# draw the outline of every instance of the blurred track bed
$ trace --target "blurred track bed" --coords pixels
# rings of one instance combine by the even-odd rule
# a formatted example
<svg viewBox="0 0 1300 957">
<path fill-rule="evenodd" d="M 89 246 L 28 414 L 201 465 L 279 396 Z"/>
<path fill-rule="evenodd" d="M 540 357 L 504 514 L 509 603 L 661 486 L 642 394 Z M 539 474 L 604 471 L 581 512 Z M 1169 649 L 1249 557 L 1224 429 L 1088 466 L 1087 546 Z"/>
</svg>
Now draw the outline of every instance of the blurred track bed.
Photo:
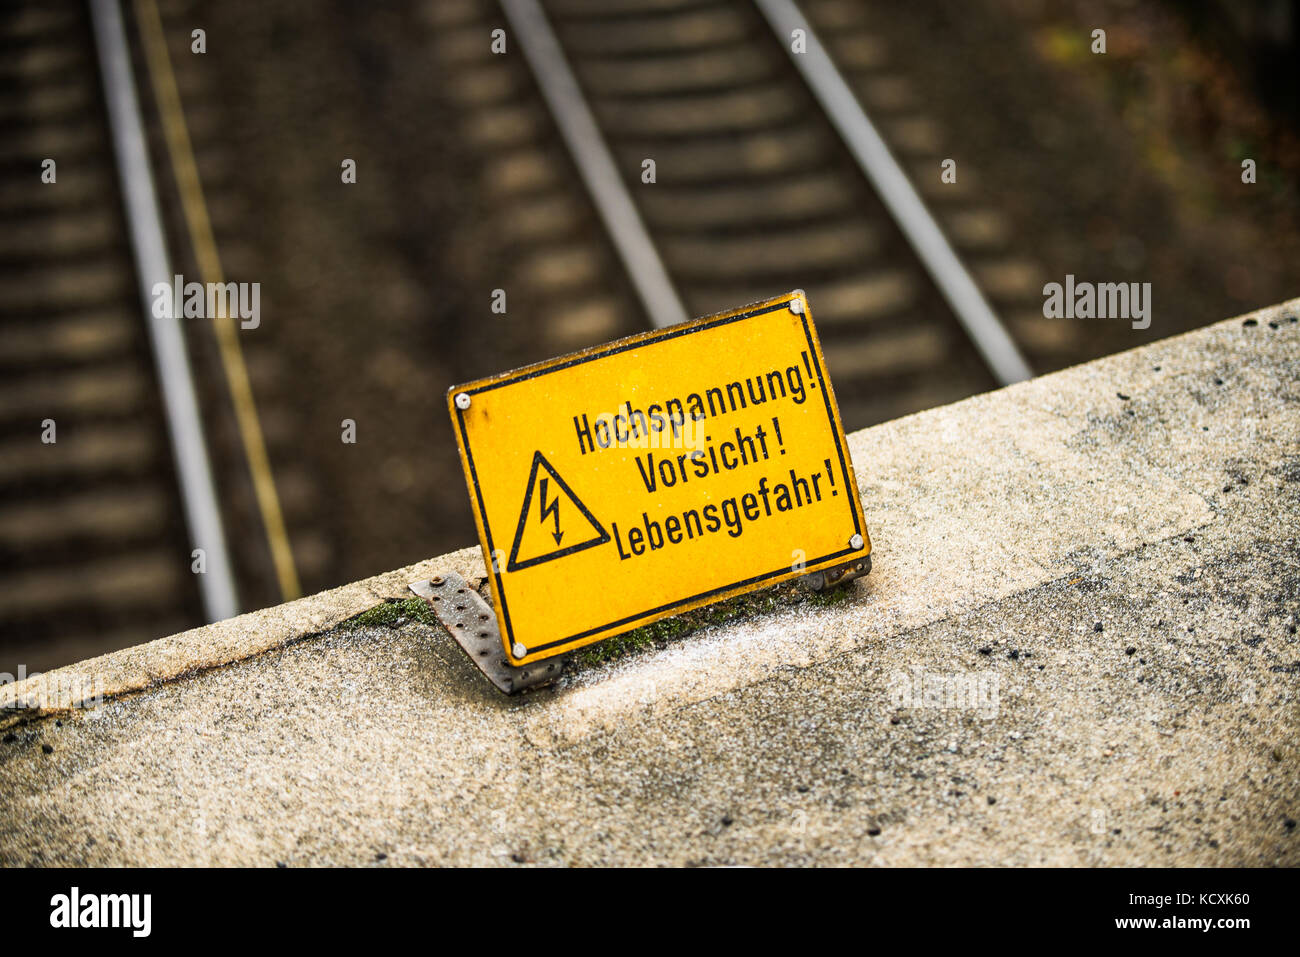
<svg viewBox="0 0 1300 957">
<path fill-rule="evenodd" d="M 6 226 L 0 238 L 0 495 L 0 672 L 49 667 L 194 627 L 204 622 L 191 567 L 191 552 L 125 224 L 87 8 L 80 0 L 55 0 L 6 8 L 0 15 L 0 74 L 5 84 L 0 100 L 0 213 Z M 266 540 L 212 332 L 204 320 L 192 319 L 184 328 L 243 609 L 279 601 Z M 301 438 L 278 404 L 290 382 L 282 352 L 244 332 L 249 368 L 300 571 L 315 582 L 326 576 L 333 546 L 314 519 L 321 500 L 310 468 L 295 451 Z M 226 236 L 238 234 L 250 211 L 236 174 L 240 160 L 223 140 L 212 76 L 173 49 L 179 85 L 214 224 Z M 146 70 L 137 62 L 139 96 L 148 129 L 159 197 L 171 238 L 187 236 Z M 244 243 L 221 246 L 234 281 L 250 280 L 256 258 Z M 187 243 L 172 242 L 174 269 L 192 281 L 199 275 Z M 56 184 L 40 183 L 41 161 L 48 156 L 58 163 Z M 189 2 L 162 3 L 164 23 L 189 11 Z M 41 443 L 41 422 L 56 421 L 57 443 Z M 168 34 L 185 51 L 189 30 Z M 139 37 L 128 17 L 128 39 L 134 48 Z"/>
<path fill-rule="evenodd" d="M 0 577 L 0 672 L 14 673 L 18 663 L 35 670 L 184 629 L 202 622 L 181 510 L 125 230 L 86 8 L 82 3 L 52 0 L 0 10 L 0 220 Z M 41 162 L 47 157 L 57 161 L 57 183 L 41 183 Z M 57 442 L 42 443 L 42 421 L 54 419 Z"/>
</svg>

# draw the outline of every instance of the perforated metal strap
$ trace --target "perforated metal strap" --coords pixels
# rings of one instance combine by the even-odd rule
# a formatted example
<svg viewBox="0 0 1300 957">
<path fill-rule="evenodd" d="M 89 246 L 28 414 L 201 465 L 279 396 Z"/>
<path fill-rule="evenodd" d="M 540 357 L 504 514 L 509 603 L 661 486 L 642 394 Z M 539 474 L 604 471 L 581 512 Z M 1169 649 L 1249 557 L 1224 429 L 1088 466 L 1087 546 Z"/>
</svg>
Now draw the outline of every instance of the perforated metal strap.
<svg viewBox="0 0 1300 957">
<path fill-rule="evenodd" d="M 558 657 L 522 666 L 514 666 L 504 655 L 499 623 L 493 609 L 464 578 L 454 572 L 445 572 L 430 579 L 410 583 L 409 589 L 428 603 L 439 621 L 453 637 L 470 659 L 498 690 L 510 694 L 547 684 L 558 678 L 564 669 L 565 658 Z"/>
</svg>

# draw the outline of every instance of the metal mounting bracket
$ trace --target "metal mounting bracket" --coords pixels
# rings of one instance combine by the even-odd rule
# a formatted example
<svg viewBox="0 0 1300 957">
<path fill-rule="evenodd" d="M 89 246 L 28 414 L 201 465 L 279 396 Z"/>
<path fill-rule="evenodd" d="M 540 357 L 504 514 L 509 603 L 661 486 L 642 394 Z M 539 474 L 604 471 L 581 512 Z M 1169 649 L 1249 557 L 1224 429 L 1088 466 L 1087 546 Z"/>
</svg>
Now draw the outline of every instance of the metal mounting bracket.
<svg viewBox="0 0 1300 957">
<path fill-rule="evenodd" d="M 522 666 L 514 666 L 504 655 L 498 619 L 493 609 L 465 579 L 457 573 L 448 571 L 429 579 L 410 583 L 409 589 L 428 603 L 435 616 L 461 647 L 469 658 L 497 689 L 508 695 L 554 682 L 563 671 L 566 661 L 562 656 Z"/>
<path fill-rule="evenodd" d="M 818 592 L 864 576 L 871 571 L 871 557 L 868 555 L 860 559 L 841 565 L 815 572 L 798 579 L 801 584 L 813 591 Z"/>
</svg>

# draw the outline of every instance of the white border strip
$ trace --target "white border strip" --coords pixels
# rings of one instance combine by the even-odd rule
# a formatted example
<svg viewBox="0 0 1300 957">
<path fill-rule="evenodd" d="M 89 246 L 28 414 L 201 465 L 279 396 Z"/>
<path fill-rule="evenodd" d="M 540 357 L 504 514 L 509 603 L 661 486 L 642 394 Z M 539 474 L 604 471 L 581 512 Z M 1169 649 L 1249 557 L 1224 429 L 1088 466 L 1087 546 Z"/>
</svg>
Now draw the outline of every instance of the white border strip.
<svg viewBox="0 0 1300 957">
<path fill-rule="evenodd" d="M 947 241 L 907 177 L 892 155 L 794 0 L 754 0 L 856 160 L 897 223 L 997 379 L 1004 385 L 1033 377 L 1031 369 Z M 804 29 L 807 42 L 806 53 L 795 53 L 789 43 L 793 29 Z"/>
<path fill-rule="evenodd" d="M 151 315 L 152 289 L 156 282 L 172 285 L 172 272 L 164 237 L 121 14 L 116 0 L 89 0 L 118 170 L 137 271 L 141 298 L 159 380 L 188 528 L 195 545 L 205 551 L 206 573 L 197 576 L 205 612 L 211 622 L 238 614 L 238 599 L 218 506 L 188 359 L 180 327 L 180 318 L 160 319 Z"/>
<path fill-rule="evenodd" d="M 602 136 L 550 24 L 537 0 L 501 0 L 502 6 L 547 103 L 654 327 L 661 328 L 684 321 L 689 317 L 619 173 L 616 162 Z"/>
</svg>

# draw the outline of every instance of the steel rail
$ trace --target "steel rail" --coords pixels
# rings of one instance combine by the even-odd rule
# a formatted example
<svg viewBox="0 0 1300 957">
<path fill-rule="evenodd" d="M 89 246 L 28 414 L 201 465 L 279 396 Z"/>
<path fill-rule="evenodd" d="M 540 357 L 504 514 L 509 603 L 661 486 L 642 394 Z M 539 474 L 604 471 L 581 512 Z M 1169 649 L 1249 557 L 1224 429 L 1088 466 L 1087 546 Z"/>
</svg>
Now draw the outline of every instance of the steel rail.
<svg viewBox="0 0 1300 957">
<path fill-rule="evenodd" d="M 538 0 L 500 0 L 504 10 L 541 91 L 653 326 L 662 328 L 690 318 L 635 205 L 554 32 Z"/>
<path fill-rule="evenodd" d="M 758 7 L 859 166 L 877 192 L 995 377 L 1003 386 L 1033 377 L 1026 360 L 966 269 L 828 54 L 795 0 L 753 0 Z M 794 29 L 803 29 L 807 48 L 796 53 L 790 39 Z"/>
<path fill-rule="evenodd" d="M 238 614 L 238 599 L 196 398 L 192 373 L 178 317 L 159 318 L 152 315 L 153 289 L 156 282 L 172 287 L 172 270 L 163 230 L 122 17 L 116 0 L 90 0 L 93 28 L 118 173 L 137 274 L 140 295 L 158 377 L 187 526 L 194 545 L 204 550 L 205 572 L 197 576 L 204 612 L 211 622 Z"/>
</svg>

